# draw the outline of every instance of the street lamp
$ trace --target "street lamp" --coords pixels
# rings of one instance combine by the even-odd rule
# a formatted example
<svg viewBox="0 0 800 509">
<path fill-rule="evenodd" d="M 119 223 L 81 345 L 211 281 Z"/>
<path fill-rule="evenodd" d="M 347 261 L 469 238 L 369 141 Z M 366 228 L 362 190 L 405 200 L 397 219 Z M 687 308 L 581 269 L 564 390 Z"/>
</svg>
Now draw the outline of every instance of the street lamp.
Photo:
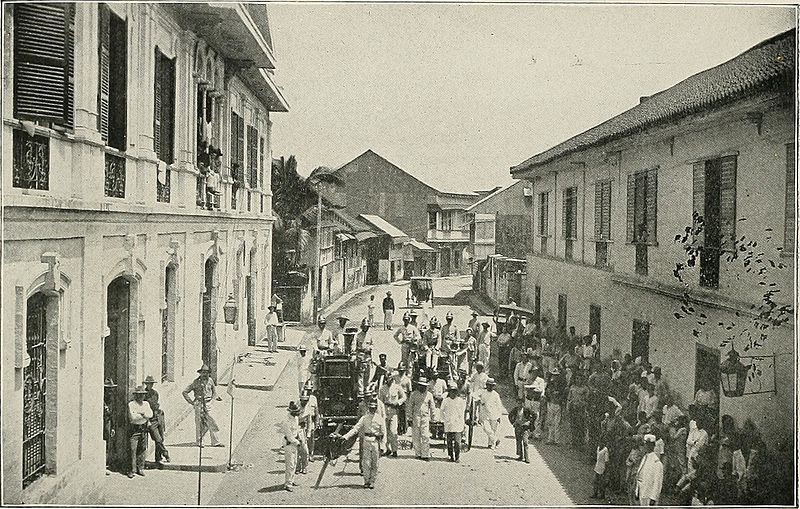
<svg viewBox="0 0 800 509">
<path fill-rule="evenodd" d="M 726 397 L 736 397 L 744 395 L 747 374 L 750 368 L 742 363 L 738 352 L 732 347 L 727 355 L 727 359 L 721 363 L 720 370 L 721 381 L 723 392 Z"/>
</svg>

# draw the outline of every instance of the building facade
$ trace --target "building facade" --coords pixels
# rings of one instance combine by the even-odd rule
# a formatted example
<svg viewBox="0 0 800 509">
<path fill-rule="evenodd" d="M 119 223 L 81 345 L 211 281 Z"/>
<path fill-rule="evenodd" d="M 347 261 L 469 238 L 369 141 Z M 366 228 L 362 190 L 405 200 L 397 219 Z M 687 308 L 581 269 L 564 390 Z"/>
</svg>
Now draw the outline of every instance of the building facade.
<svg viewBox="0 0 800 509">
<path fill-rule="evenodd" d="M 527 180 L 532 188 L 533 247 L 527 258 L 527 293 L 536 313 L 552 312 L 561 327 L 575 326 L 579 332 L 599 335 L 601 357 L 630 353 L 662 367 L 667 382 L 684 407 L 692 401 L 697 388 L 707 388 L 719 394 L 719 413 L 732 415 L 739 426 L 750 417 L 770 447 L 792 456 L 795 432 L 791 409 L 795 402 L 793 320 L 795 232 L 795 36 L 792 30 L 769 39 L 729 61 L 692 76 L 670 88 L 643 100 L 639 105 L 512 168 L 512 176 Z M 720 392 L 720 364 L 733 346 L 753 370 L 742 397 L 729 397 Z M 789 320 L 762 333 L 756 325 L 768 288 L 775 308 L 792 313 Z M 684 248 L 691 244 L 701 252 L 691 261 Z M 702 232 L 696 218 L 703 218 Z"/>
<path fill-rule="evenodd" d="M 532 239 L 532 212 L 533 200 L 530 184 L 525 181 L 518 181 L 511 185 L 497 190 L 484 197 L 466 209 L 470 238 L 470 251 L 474 262 L 485 260 L 489 255 L 497 254 L 513 258 L 524 258 L 530 250 L 530 243 Z M 472 266 L 475 271 L 477 266 Z"/>
<path fill-rule="evenodd" d="M 465 257 L 465 252 L 469 244 L 469 232 L 465 212 L 466 208 L 478 199 L 478 195 L 471 193 L 452 193 L 439 191 L 418 179 L 371 150 L 367 151 L 336 170 L 336 174 L 344 181 L 344 185 L 326 188 L 325 195 L 346 208 L 352 214 L 369 214 L 379 216 L 404 232 L 409 237 L 426 243 L 435 250 L 426 269 L 429 274 L 447 275 L 453 273 L 469 273 L 469 267 Z"/>
<path fill-rule="evenodd" d="M 270 114 L 289 108 L 271 77 L 275 63 L 265 6 L 231 4 L 50 4 L 22 3 L 4 6 L 3 155 L 7 171 L 3 172 L 5 232 L 4 247 L 2 426 L 4 503 L 86 503 L 98 499 L 106 462 L 103 435 L 103 383 L 111 377 L 118 385 L 110 399 L 118 429 L 110 447 L 111 463 L 122 470 L 129 463 L 125 409 L 133 389 L 149 374 L 161 381 L 161 395 L 182 390 L 204 362 L 220 377 L 235 354 L 263 334 L 263 318 L 271 292 L 271 192 L 263 161 L 271 161 Z M 226 323 L 221 309 L 227 300 L 238 308 L 234 322 Z"/>
</svg>

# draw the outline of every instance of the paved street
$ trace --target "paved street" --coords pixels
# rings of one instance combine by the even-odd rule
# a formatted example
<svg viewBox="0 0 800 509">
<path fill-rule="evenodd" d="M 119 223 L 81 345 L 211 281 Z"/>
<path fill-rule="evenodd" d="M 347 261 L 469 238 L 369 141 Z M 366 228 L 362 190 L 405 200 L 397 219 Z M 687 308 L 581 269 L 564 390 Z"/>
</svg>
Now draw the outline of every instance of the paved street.
<svg viewBox="0 0 800 509">
<path fill-rule="evenodd" d="M 358 467 L 356 450 L 328 466 L 317 489 L 315 485 L 323 463 L 319 460 L 311 464 L 307 475 L 298 477 L 299 487 L 292 493 L 283 492 L 283 456 L 277 426 L 284 416 L 288 402 L 297 397 L 295 363 L 290 362 L 272 391 L 261 392 L 263 403 L 233 455 L 235 470 L 225 473 L 203 473 L 203 503 L 215 505 L 240 504 L 444 504 L 451 503 L 565 505 L 588 502 L 591 479 L 590 466 L 573 455 L 566 455 L 563 462 L 553 450 L 544 451 L 547 461 L 531 446 L 531 464 L 516 462 L 512 428 L 506 419 L 501 420 L 500 435 L 503 439 L 497 450 L 487 450 L 485 434 L 476 428 L 473 450 L 463 454 L 460 464 L 449 463 L 442 442 L 434 441 L 433 461 L 427 463 L 416 460 L 410 450 L 410 436 L 406 438 L 404 448 L 396 459 L 381 458 L 378 482 L 375 490 L 364 491 Z M 131 480 L 130 486 L 147 490 L 149 503 L 163 503 L 196 504 L 197 472 L 151 471 L 144 477 Z M 465 326 L 470 316 L 469 297 L 470 279 L 466 276 L 435 281 L 436 306 L 427 312 L 442 319 L 451 310 L 458 326 Z M 399 306 L 404 308 L 406 285 L 379 286 L 373 291 L 363 292 L 332 315 L 347 314 L 354 322 L 366 314 L 366 302 L 372 293 L 381 300 L 386 288 L 391 288 Z M 399 362 L 399 350 L 390 333 L 379 325 L 375 332 L 376 353 L 387 352 L 390 365 Z M 564 487 L 554 471 L 570 483 Z M 116 481 L 113 486 L 118 490 L 127 484 Z M 506 407 L 510 406 L 509 398 L 504 398 Z M 557 465 L 551 469 L 555 457 Z"/>
</svg>

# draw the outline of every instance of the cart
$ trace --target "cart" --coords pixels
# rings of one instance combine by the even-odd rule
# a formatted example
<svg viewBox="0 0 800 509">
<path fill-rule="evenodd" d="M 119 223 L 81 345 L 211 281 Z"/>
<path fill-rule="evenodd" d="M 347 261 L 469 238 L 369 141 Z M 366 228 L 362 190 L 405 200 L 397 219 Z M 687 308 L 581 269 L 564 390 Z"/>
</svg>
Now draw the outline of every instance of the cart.
<svg viewBox="0 0 800 509">
<path fill-rule="evenodd" d="M 516 320 L 523 318 L 527 321 L 535 320 L 535 314 L 532 310 L 515 305 L 501 305 L 494 311 L 494 321 L 497 327 L 498 332 L 507 325 L 511 325 L 512 329 L 516 324 Z"/>
<path fill-rule="evenodd" d="M 420 277 L 416 276 L 411 278 L 409 288 L 407 292 L 407 307 L 422 307 L 423 302 L 430 302 L 431 309 L 433 306 L 433 290 L 432 279 L 429 277 Z"/>
</svg>

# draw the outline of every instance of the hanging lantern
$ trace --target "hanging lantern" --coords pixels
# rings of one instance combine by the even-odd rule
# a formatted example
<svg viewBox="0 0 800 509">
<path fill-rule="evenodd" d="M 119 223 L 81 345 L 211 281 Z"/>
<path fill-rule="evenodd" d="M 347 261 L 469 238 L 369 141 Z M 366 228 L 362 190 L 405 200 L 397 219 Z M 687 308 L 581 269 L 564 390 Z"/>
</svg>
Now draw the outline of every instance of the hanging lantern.
<svg viewBox="0 0 800 509">
<path fill-rule="evenodd" d="M 726 397 L 738 397 L 744 394 L 747 375 L 750 368 L 741 363 L 739 353 L 731 347 L 726 360 L 721 363 L 720 370 L 721 381 L 723 392 Z"/>
<path fill-rule="evenodd" d="M 225 321 L 227 324 L 231 324 L 235 323 L 238 311 L 238 307 L 235 299 L 232 293 L 230 293 L 228 298 L 223 307 Z"/>
</svg>

